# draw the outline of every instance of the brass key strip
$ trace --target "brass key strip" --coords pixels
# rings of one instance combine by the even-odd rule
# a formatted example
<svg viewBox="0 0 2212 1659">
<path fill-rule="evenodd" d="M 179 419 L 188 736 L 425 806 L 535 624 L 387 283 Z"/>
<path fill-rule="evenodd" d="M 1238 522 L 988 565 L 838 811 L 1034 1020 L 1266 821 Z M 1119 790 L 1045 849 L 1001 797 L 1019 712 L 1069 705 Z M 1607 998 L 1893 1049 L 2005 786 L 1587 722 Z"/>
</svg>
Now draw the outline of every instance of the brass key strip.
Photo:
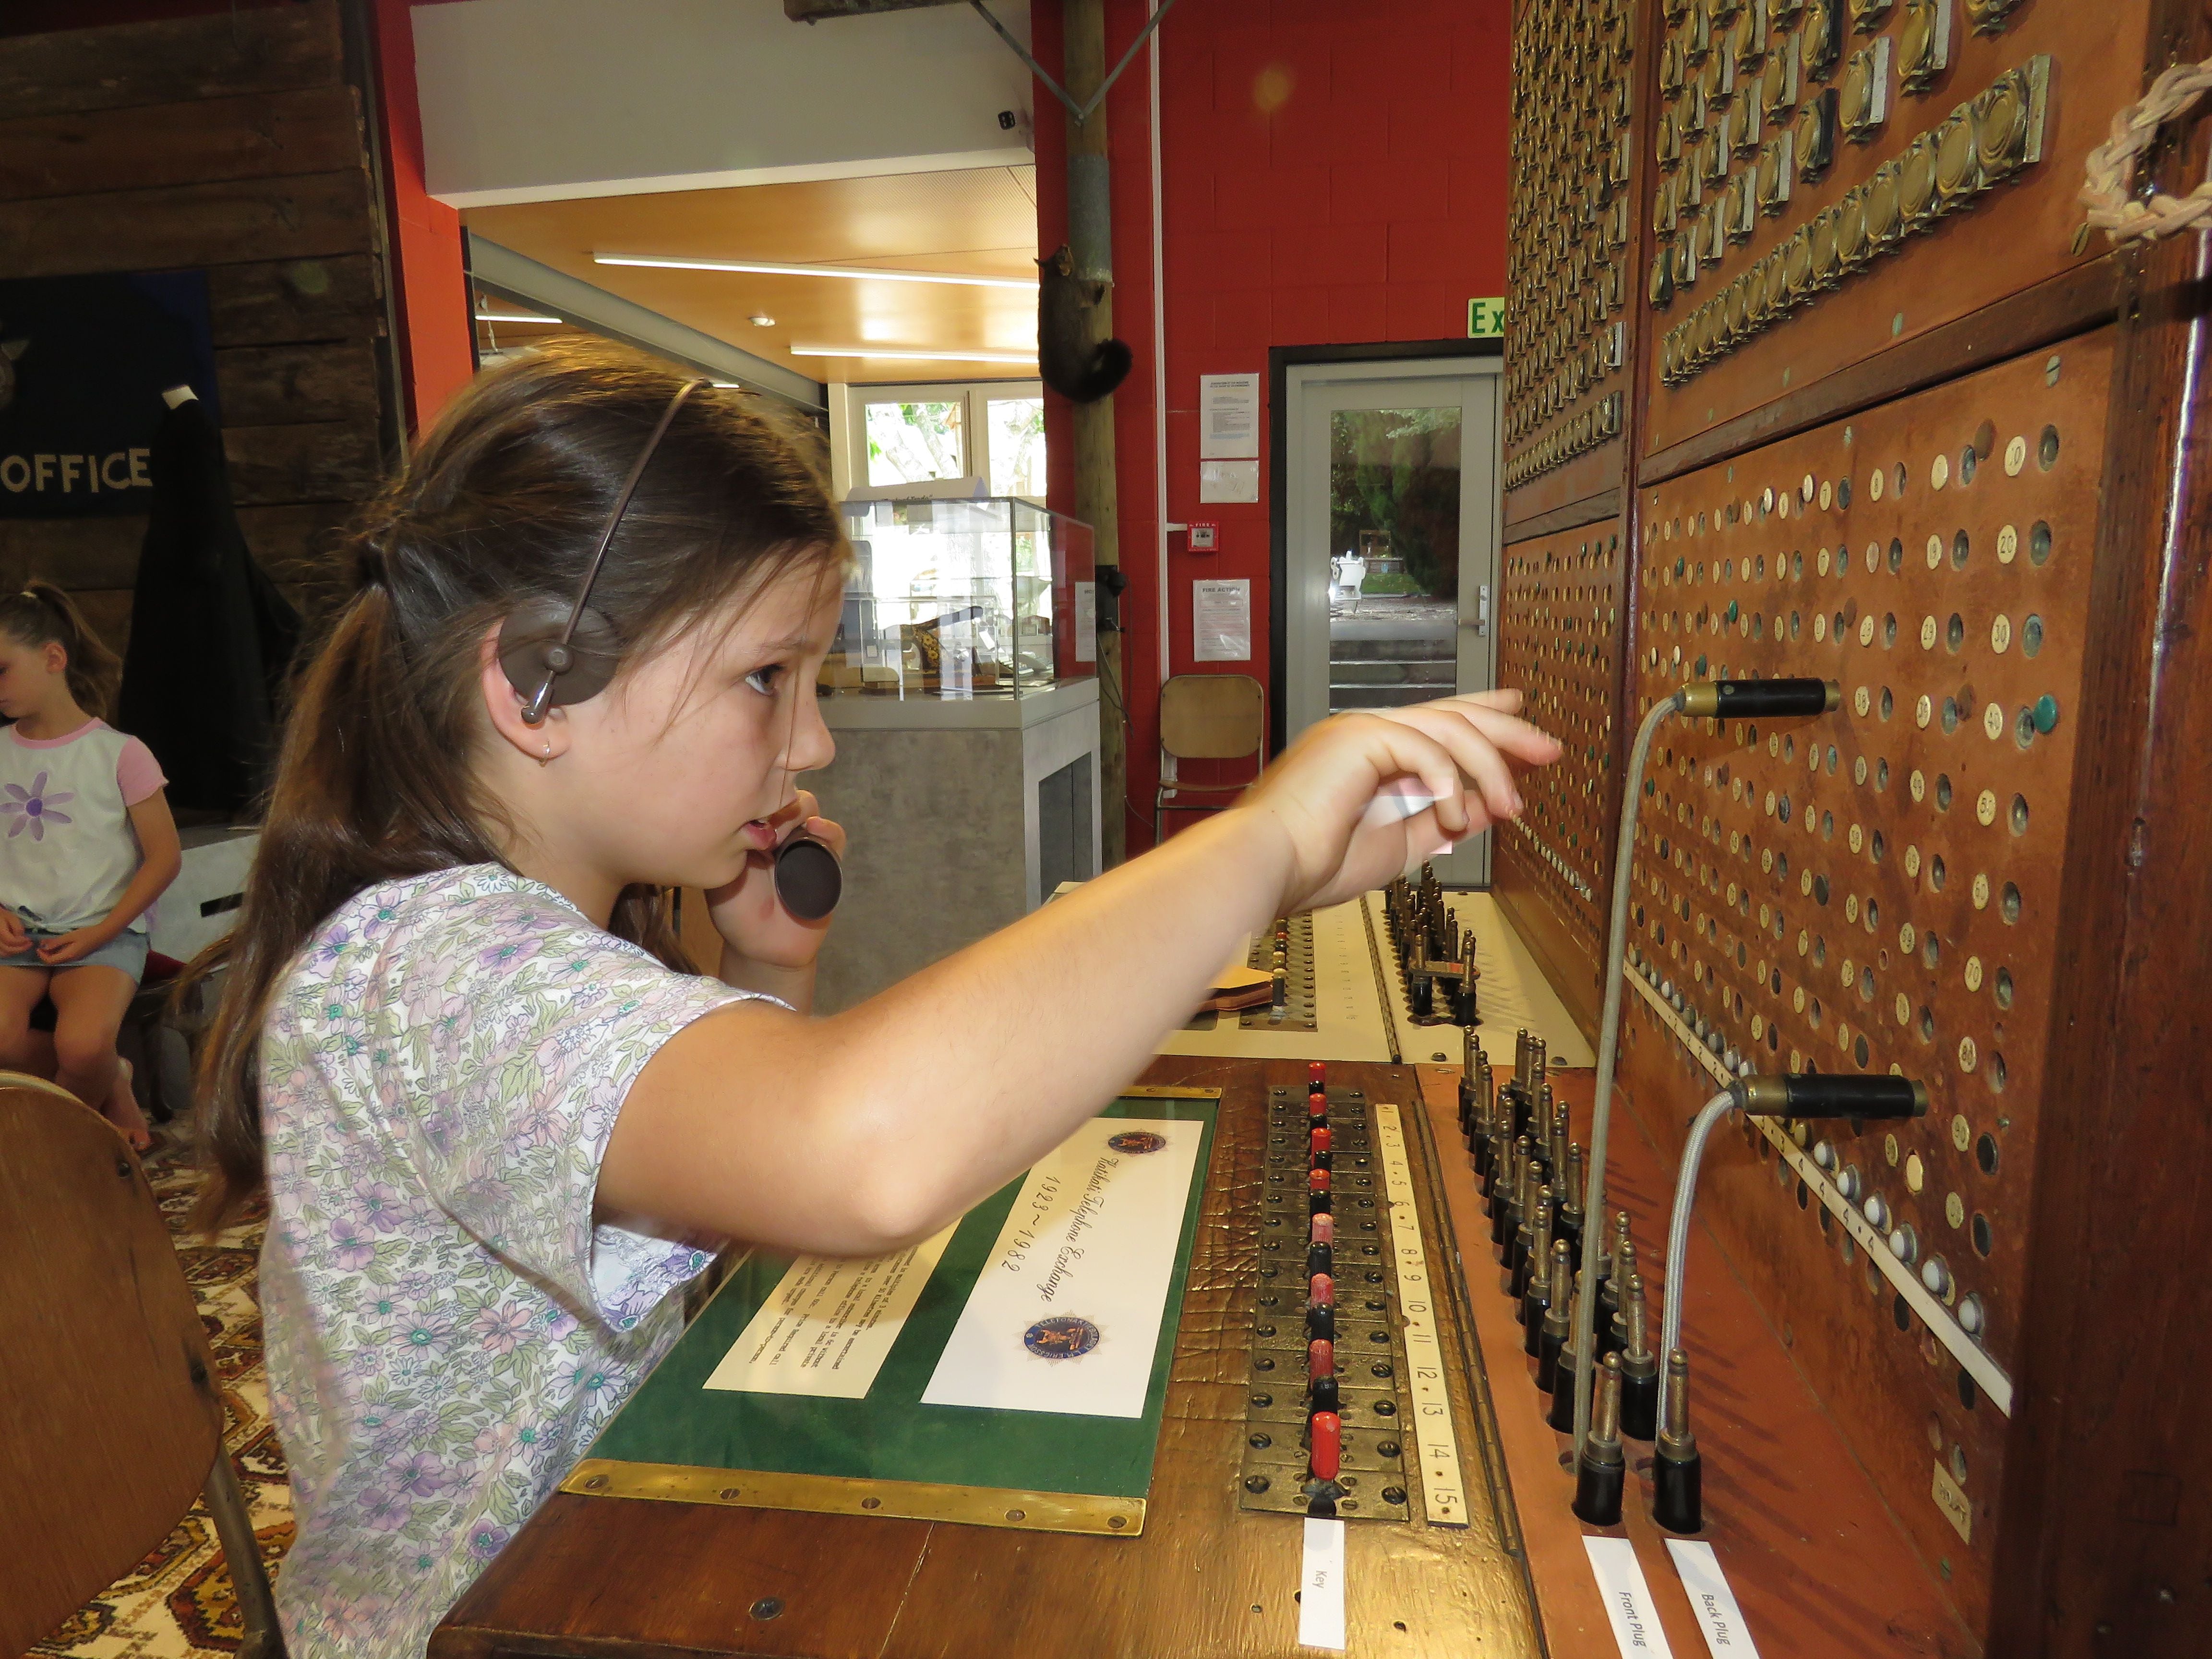
<svg viewBox="0 0 2212 1659">
<path fill-rule="evenodd" d="M 1401 1334 L 1411 1386 L 1415 1442 L 1419 1455 L 1425 1515 L 1431 1524 L 1465 1527 L 1470 1522 L 1434 1312 L 1429 1271 L 1414 1200 L 1408 1152 L 1399 1106 L 1378 1101 L 1374 1108 L 1390 1223 L 1398 1304 L 1406 1322 Z"/>
<path fill-rule="evenodd" d="M 2013 1387 L 2009 1377 L 1923 1286 L 1917 1275 L 1889 1249 L 1887 1241 L 1832 1184 L 1822 1170 L 1794 1142 L 1782 1121 L 1763 1117 L 1752 1120 L 1808 1188 L 1845 1227 L 1849 1234 L 1990 1401 L 2008 1418 L 2012 1413 Z M 1632 967 L 1623 967 L 1624 976 L 1685 1048 L 1722 1086 L 1735 1080 L 1720 1057 L 1713 1054 L 1650 983 Z"/>
</svg>

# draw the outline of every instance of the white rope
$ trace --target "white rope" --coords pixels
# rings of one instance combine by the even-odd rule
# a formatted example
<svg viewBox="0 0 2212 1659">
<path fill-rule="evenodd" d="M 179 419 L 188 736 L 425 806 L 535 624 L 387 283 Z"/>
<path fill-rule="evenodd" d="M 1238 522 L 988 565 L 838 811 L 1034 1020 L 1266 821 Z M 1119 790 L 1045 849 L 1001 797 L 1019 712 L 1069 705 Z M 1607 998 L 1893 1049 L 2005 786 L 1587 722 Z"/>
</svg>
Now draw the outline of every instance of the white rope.
<svg viewBox="0 0 2212 1659">
<path fill-rule="evenodd" d="M 2194 106 L 2212 85 L 2212 58 L 2199 64 L 2173 65 L 2161 73 L 2141 100 L 2114 115 L 2108 140 L 2089 153 L 2085 164 L 2087 181 L 2078 198 L 2086 210 L 2086 222 L 2075 237 L 2075 250 L 2080 252 L 2092 230 L 2103 229 L 2110 242 L 2148 241 L 2202 226 L 2212 216 L 2212 179 L 2179 198 L 2155 191 L 2146 200 L 2134 198 L 2136 162 L 2155 141 L 2159 128 Z"/>
</svg>

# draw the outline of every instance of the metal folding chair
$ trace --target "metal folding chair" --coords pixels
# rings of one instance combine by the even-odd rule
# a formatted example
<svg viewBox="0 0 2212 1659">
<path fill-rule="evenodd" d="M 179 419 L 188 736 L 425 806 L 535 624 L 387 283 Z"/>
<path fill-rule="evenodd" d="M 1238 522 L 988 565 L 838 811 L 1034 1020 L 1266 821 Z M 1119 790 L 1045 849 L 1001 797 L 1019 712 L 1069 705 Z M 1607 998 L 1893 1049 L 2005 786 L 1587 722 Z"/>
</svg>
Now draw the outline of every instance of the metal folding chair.
<svg viewBox="0 0 2212 1659">
<path fill-rule="evenodd" d="M 1265 767 L 1267 725 L 1266 692 L 1259 680 L 1245 675 L 1188 674 L 1171 677 L 1162 688 L 1160 784 L 1156 791 L 1153 830 L 1154 843 L 1159 842 L 1162 815 L 1165 812 L 1216 811 L 1248 788 Z M 1194 784 L 1179 779 L 1178 763 L 1186 760 L 1236 760 L 1254 757 L 1251 775 L 1234 781 Z"/>
</svg>

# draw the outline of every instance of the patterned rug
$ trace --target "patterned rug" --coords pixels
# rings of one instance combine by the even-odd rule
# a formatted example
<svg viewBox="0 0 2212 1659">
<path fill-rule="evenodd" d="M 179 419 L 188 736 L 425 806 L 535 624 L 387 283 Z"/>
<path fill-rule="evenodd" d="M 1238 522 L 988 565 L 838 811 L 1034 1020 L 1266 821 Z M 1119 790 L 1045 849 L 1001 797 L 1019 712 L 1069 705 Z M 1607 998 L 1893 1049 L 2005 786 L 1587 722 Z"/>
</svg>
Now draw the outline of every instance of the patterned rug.
<svg viewBox="0 0 2212 1659">
<path fill-rule="evenodd" d="M 210 1336 L 228 1416 L 227 1443 L 271 1578 L 292 1539 L 291 1504 L 285 1467 L 269 1413 L 258 1293 L 258 1259 L 265 1223 L 259 1213 L 205 1245 L 182 1232 L 195 1188 L 186 1117 L 156 1129 L 155 1148 L 143 1159 L 149 1182 L 176 1237 L 178 1251 Z M 144 1560 L 32 1650 L 33 1655 L 88 1659 L 191 1659 L 191 1656 L 235 1653 L 243 1632 L 240 1617 L 211 1519 L 197 1500 L 173 1532 Z"/>
</svg>

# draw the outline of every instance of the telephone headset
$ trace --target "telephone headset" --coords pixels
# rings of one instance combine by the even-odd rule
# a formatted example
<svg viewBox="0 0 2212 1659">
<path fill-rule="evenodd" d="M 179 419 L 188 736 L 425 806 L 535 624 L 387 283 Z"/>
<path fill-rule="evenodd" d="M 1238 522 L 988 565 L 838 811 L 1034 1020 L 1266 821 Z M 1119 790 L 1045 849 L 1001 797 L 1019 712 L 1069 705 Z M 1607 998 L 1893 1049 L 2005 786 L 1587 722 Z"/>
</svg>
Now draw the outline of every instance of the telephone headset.
<svg viewBox="0 0 2212 1659">
<path fill-rule="evenodd" d="M 681 408 L 694 392 L 712 383 L 705 379 L 687 380 L 674 395 L 635 461 L 599 534 L 573 603 L 564 607 L 557 599 L 529 600 L 508 615 L 499 635 L 499 659 L 510 685 L 523 701 L 522 719 L 530 727 L 542 725 L 550 708 L 585 702 L 605 689 L 620 664 L 622 641 L 609 619 L 588 603 L 605 558 L 647 465 Z M 800 921 L 820 921 L 834 909 L 842 894 L 842 871 L 836 855 L 825 843 L 802 833 L 784 842 L 775 855 L 776 890 L 784 909 Z"/>
</svg>

